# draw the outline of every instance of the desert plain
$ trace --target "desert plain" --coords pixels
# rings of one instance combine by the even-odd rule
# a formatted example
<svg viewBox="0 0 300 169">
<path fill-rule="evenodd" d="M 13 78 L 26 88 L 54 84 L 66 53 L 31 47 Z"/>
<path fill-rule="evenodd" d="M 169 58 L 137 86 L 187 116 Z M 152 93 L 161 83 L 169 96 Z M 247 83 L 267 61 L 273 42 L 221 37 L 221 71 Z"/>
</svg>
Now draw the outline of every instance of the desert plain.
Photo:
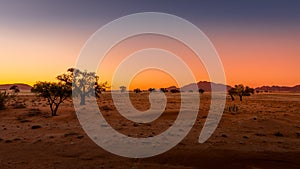
<svg viewBox="0 0 300 169">
<path fill-rule="evenodd" d="M 174 169 L 208 168 L 282 169 L 299 168 L 300 164 L 300 93 L 277 92 L 267 93 L 259 93 L 248 97 L 244 97 L 242 101 L 236 100 L 232 102 L 228 95 L 222 118 L 217 128 L 211 137 L 203 144 L 198 143 L 198 137 L 208 114 L 210 103 L 210 93 L 206 92 L 200 95 L 200 106 L 198 116 L 193 127 L 187 136 L 176 146 L 170 150 L 160 155 L 148 158 L 135 159 L 117 156 L 110 153 L 98 146 L 90 139 L 82 128 L 78 120 L 71 100 L 65 101 L 58 109 L 58 116 L 52 117 L 46 100 L 32 94 L 18 95 L 16 99 L 25 105 L 21 106 L 13 106 L 13 101 L 10 102 L 5 110 L 0 110 L 0 169 L 7 169 L 14 168 L 31 169 L 102 169 L 110 168 L 115 169 L 125 169 L 129 168 L 136 169 L 150 168 L 155 169 L 159 168 Z M 166 93 L 167 101 L 165 111 L 157 120 L 145 124 L 132 122 L 119 114 L 114 105 L 110 92 L 103 92 L 98 100 L 99 107 L 104 117 L 113 128 L 119 132 L 130 137 L 152 137 L 163 132 L 171 126 L 176 118 L 180 107 L 180 93 Z M 149 109 L 150 105 L 148 97 L 150 92 L 130 93 L 130 98 L 135 108 L 142 111 Z"/>
</svg>

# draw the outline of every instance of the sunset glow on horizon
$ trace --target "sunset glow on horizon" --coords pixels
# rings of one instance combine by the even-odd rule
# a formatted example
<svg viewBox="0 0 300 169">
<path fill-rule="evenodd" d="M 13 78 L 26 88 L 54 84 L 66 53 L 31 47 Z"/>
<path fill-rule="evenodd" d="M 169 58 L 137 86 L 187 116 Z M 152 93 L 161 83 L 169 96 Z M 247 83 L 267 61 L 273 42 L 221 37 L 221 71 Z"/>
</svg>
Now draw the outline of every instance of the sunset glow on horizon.
<svg viewBox="0 0 300 169">
<path fill-rule="evenodd" d="M 56 81 L 55 77 L 60 74 L 65 73 L 67 69 L 75 65 L 81 49 L 92 34 L 107 23 L 122 16 L 138 12 L 155 11 L 173 14 L 188 20 L 197 26 L 206 34 L 216 48 L 224 67 L 228 85 L 242 84 L 254 87 L 266 85 L 295 86 L 300 84 L 299 68 L 300 60 L 300 25 L 299 21 L 300 15 L 298 11 L 300 6 L 298 2 L 288 3 L 281 1 L 268 1 L 264 2 L 254 1 L 241 3 L 237 1 L 233 4 L 223 2 L 217 5 L 215 3 L 192 1 L 188 3 L 183 1 L 149 2 L 138 3 L 138 1 L 130 1 L 126 3 L 122 1 L 100 2 L 67 1 L 43 2 L 31 0 L 24 1 L 0 1 L 0 47 L 0 84 L 17 83 L 25 83 L 31 85 L 38 81 Z M 147 48 L 159 48 L 171 51 L 180 57 L 189 65 L 195 76 L 197 81 L 210 81 L 206 71 L 200 60 L 196 62 L 192 52 L 179 42 L 168 38 L 156 35 L 145 35 L 128 38 L 111 50 L 101 64 L 99 70 L 95 70 L 100 77 L 100 81 L 110 83 L 113 72 L 122 59 L 139 50 Z M 177 85 L 175 80 L 165 73 L 157 70 L 147 70 L 136 75 L 128 89 L 138 88 L 145 89 L 152 87 L 156 88 Z M 120 86 L 112 86 L 114 90 Z M 166 2 L 172 2 L 172 6 Z"/>
</svg>

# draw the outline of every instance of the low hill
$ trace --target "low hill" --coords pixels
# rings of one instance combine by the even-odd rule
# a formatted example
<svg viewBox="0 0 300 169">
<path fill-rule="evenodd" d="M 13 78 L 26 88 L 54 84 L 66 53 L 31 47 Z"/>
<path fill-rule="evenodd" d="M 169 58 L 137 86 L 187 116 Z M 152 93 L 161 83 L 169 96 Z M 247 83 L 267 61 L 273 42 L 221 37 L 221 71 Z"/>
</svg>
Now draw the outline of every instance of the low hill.
<svg viewBox="0 0 300 169">
<path fill-rule="evenodd" d="M 26 84 L 18 83 L 14 83 L 16 84 L 0 84 L 0 90 L 9 90 L 10 88 L 11 87 L 15 85 L 19 87 L 18 88 L 22 91 L 23 90 L 31 90 L 32 87 L 30 85 Z"/>
<path fill-rule="evenodd" d="M 292 87 L 284 86 L 264 86 L 256 88 L 255 89 L 255 90 L 260 91 L 279 91 L 294 92 L 300 92 L 300 85 L 297 85 Z"/>
<path fill-rule="evenodd" d="M 201 81 L 200 81 L 196 84 L 198 87 L 198 89 L 203 89 L 205 91 L 209 92 L 211 91 L 211 87 L 212 87 L 218 91 L 223 91 L 223 90 L 225 86 L 226 90 L 228 90 L 232 87 L 231 86 L 222 84 L 218 84 L 213 82 Z M 194 89 L 194 87 L 195 83 L 191 83 L 191 84 L 186 85 L 180 88 L 181 91 L 189 91 Z M 172 89 L 177 87 L 174 86 L 170 86 L 172 87 L 168 87 L 167 89 Z"/>
</svg>

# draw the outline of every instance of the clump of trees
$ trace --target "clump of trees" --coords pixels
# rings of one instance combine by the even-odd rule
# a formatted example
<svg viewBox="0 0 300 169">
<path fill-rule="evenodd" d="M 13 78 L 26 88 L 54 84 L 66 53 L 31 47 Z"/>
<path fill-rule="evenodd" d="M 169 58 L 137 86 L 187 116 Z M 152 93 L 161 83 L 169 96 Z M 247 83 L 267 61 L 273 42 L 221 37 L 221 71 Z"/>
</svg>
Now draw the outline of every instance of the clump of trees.
<svg viewBox="0 0 300 169">
<path fill-rule="evenodd" d="M 235 100 L 234 96 L 239 96 L 240 101 L 244 100 L 243 99 L 243 96 L 250 96 L 252 93 L 253 95 L 255 90 L 254 89 L 247 86 L 245 87 L 244 85 L 240 84 L 238 85 L 236 85 L 228 91 L 228 93 L 230 96 L 233 102 Z"/>
<path fill-rule="evenodd" d="M 103 83 L 98 83 L 99 77 L 93 72 L 82 71 L 74 68 L 68 68 L 67 73 L 57 76 L 57 80 L 60 82 L 38 82 L 32 87 L 32 92 L 36 93 L 40 96 L 47 99 L 49 105 L 51 110 L 52 116 L 56 116 L 59 105 L 72 96 L 80 96 L 80 105 L 85 105 L 85 98 L 88 96 L 94 96 L 99 97 L 99 96 L 103 90 L 104 92 L 107 87 L 107 82 Z"/>
<path fill-rule="evenodd" d="M 37 95 L 47 99 L 47 101 L 50 107 L 52 116 L 56 116 L 59 105 L 64 102 L 67 98 L 71 97 L 72 93 L 72 90 L 70 85 L 68 84 L 64 84 L 60 82 L 37 82 L 33 87 L 31 90 L 33 92 L 39 94 Z"/>
</svg>

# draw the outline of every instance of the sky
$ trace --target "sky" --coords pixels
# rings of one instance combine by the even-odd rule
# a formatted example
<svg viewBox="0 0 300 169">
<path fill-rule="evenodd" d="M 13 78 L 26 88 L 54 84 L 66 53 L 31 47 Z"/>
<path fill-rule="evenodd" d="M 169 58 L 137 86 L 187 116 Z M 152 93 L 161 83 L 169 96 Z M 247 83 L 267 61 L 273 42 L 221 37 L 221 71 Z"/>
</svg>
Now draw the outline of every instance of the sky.
<svg viewBox="0 0 300 169">
<path fill-rule="evenodd" d="M 54 81 L 56 76 L 65 72 L 70 67 L 75 65 L 82 47 L 93 33 L 106 24 L 125 15 L 142 12 L 160 12 L 172 14 L 188 20 L 204 32 L 216 49 L 223 64 L 226 76 L 227 84 L 232 85 L 241 83 L 253 87 L 265 85 L 273 85 L 292 86 L 300 84 L 299 66 L 300 62 L 300 2 L 296 0 L 264 0 L 234 1 L 166 0 L 113 0 L 107 1 L 51 0 L 0 0 L 0 84 L 7 83 L 26 83 L 32 85 L 37 81 Z M 165 72 L 154 70 L 146 70 L 138 73 L 132 80 L 131 88 L 138 87 L 142 88 L 172 85 L 177 81 Z M 125 44 L 111 53 L 125 57 L 127 49 L 137 50 L 137 49 L 156 46 L 155 42 L 146 44 L 143 38 L 128 39 L 129 47 Z M 111 82 L 111 76 L 115 65 L 121 61 L 112 57 L 109 62 L 104 62 L 99 69 L 100 81 L 106 81 Z M 197 80 L 210 80 L 203 66 L 199 63 L 191 63 L 190 66 L 194 73 Z M 169 41 L 161 37 L 151 37 L 158 41 Z M 187 61 L 191 55 L 187 50 L 184 57 Z M 166 44 L 177 44 L 173 41 Z M 162 48 L 168 49 L 168 45 Z M 117 84 L 112 87 L 117 88 Z"/>
</svg>

